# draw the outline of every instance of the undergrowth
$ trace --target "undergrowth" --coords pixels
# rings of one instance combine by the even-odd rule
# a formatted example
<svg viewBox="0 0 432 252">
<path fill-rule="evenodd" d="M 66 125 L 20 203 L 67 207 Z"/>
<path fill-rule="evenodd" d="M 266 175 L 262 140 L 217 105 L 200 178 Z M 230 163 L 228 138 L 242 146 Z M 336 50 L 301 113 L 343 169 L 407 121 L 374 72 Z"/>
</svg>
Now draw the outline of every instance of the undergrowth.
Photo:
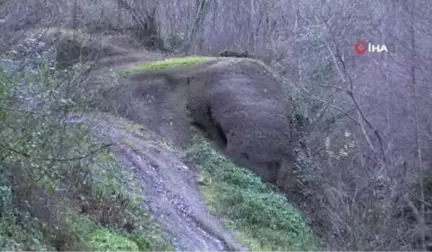
<svg viewBox="0 0 432 252">
<path fill-rule="evenodd" d="M 199 182 L 202 186 L 204 197 L 212 211 L 223 219 L 226 225 L 232 229 L 237 235 L 239 240 L 249 246 L 250 249 L 256 251 L 317 250 L 318 248 L 315 238 L 310 229 L 306 224 L 304 217 L 288 202 L 285 197 L 277 193 L 261 182 L 258 176 L 246 169 L 238 167 L 213 149 L 209 143 L 203 142 L 192 147 L 186 154 L 186 158 L 199 166 Z"/>
<path fill-rule="evenodd" d="M 68 122 L 67 112 L 83 110 L 73 99 L 78 93 L 85 94 L 85 87 L 81 87 L 73 81 L 82 80 L 80 70 L 58 71 L 48 62 L 44 60 L 30 67 L 29 71 L 6 72 L 0 64 L 0 250 L 26 250 L 63 251 L 70 250 L 113 251 L 118 250 L 129 251 L 170 250 L 174 248 L 163 239 L 161 229 L 140 205 L 142 201 L 141 193 L 131 172 L 118 166 L 113 155 L 109 150 L 109 143 L 100 142 L 92 136 L 90 127 L 81 124 Z"/>
</svg>

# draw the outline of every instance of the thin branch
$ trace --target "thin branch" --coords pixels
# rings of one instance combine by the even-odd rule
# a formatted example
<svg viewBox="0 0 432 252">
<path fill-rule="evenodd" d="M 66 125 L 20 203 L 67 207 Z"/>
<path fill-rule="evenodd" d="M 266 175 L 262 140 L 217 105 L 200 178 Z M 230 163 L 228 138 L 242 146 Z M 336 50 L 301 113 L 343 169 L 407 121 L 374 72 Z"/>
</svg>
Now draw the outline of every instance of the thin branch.
<svg viewBox="0 0 432 252">
<path fill-rule="evenodd" d="M 341 56 L 339 51 L 339 47 L 335 45 L 336 53 L 332 50 L 328 41 L 324 40 L 324 42 L 329 52 L 330 53 L 339 76 L 343 83 L 347 84 L 349 88 L 347 89 L 339 88 L 346 91 L 344 92 L 349 96 L 357 110 L 359 115 L 362 120 L 372 131 L 378 141 L 379 147 L 381 154 L 381 158 L 383 159 L 383 163 L 387 166 L 387 159 L 384 146 L 383 140 L 378 130 L 374 127 L 370 121 L 366 116 L 363 111 L 354 94 L 354 88 L 353 81 L 351 77 L 348 73 L 345 62 Z M 372 150 L 375 151 L 375 149 L 372 144 L 372 142 L 369 137 L 364 128 L 362 128 L 363 135 L 368 142 Z"/>
<path fill-rule="evenodd" d="M 113 145 L 113 143 L 103 145 L 100 147 L 96 149 L 91 151 L 85 155 L 82 155 L 70 158 L 37 158 L 33 157 L 29 154 L 15 149 L 4 144 L 0 143 L 1 148 L 6 150 L 20 155 L 28 159 L 31 159 L 37 161 L 41 161 L 62 162 L 68 162 L 80 160 L 90 157 L 107 148 Z"/>
</svg>

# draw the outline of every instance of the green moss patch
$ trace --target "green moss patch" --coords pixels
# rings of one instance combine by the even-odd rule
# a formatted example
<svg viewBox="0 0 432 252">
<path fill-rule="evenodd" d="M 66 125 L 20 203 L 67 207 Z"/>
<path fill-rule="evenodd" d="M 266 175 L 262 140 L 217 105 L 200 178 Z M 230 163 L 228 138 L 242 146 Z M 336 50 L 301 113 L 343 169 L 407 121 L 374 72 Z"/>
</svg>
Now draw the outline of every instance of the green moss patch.
<svg viewBox="0 0 432 252">
<path fill-rule="evenodd" d="M 90 234 L 89 242 L 96 251 L 139 251 L 138 245 L 133 241 L 127 238 L 120 236 L 115 233 L 105 229 L 99 229 Z"/>
<path fill-rule="evenodd" d="M 260 181 L 259 177 L 246 169 L 238 167 L 214 150 L 209 143 L 200 143 L 187 152 L 186 159 L 195 163 L 200 167 L 198 181 L 202 186 L 204 197 L 210 208 L 214 213 L 221 217 L 227 226 L 233 230 L 239 240 L 247 245 L 254 251 L 272 251 L 317 250 L 317 243 L 303 216 L 288 202 L 284 196 L 275 192 Z"/>
<path fill-rule="evenodd" d="M 124 70 L 129 73 L 136 73 L 162 70 L 192 66 L 209 61 L 214 58 L 203 56 L 191 56 L 189 57 L 182 57 L 170 58 L 158 61 L 153 62 L 151 63 L 139 64 L 133 67 Z"/>
<path fill-rule="evenodd" d="M 132 239 L 118 231 L 108 229 L 108 228 L 100 226 L 93 222 L 89 219 L 81 217 L 75 216 L 71 218 L 74 220 L 72 224 L 74 230 L 78 235 L 80 240 L 88 245 L 91 250 L 96 251 L 129 251 L 150 250 L 149 246 L 142 248 Z"/>
</svg>

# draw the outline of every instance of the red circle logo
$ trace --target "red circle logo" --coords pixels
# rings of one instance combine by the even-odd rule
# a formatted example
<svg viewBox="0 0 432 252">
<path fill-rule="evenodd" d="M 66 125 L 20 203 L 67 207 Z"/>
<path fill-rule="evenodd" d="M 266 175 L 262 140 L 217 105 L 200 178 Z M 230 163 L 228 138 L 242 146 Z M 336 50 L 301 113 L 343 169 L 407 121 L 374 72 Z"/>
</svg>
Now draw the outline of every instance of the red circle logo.
<svg viewBox="0 0 432 252">
<path fill-rule="evenodd" d="M 360 41 L 356 42 L 354 46 L 354 50 L 359 54 L 361 55 L 365 53 L 367 50 L 368 44 L 364 41 Z"/>
</svg>

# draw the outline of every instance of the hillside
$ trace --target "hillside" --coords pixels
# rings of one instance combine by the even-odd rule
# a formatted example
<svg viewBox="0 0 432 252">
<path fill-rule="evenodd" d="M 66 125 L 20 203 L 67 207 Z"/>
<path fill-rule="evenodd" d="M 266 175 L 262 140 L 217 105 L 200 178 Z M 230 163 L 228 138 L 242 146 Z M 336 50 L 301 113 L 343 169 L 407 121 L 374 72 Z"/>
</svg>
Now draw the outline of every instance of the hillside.
<svg viewBox="0 0 432 252">
<path fill-rule="evenodd" d="M 34 249 L 27 239 L 36 240 L 41 247 L 63 250 L 68 242 L 68 249 L 76 249 L 82 246 L 92 249 L 150 250 L 173 247 L 177 250 L 203 250 L 207 251 L 242 250 L 294 250 L 315 248 L 313 235 L 305 223 L 304 217 L 299 214 L 282 195 L 278 195 L 260 181 L 259 175 L 266 179 L 265 174 L 275 169 L 266 163 L 280 162 L 283 153 L 268 148 L 274 145 L 270 142 L 261 148 L 259 144 L 268 137 L 259 135 L 264 126 L 269 130 L 280 118 L 271 114 L 274 108 L 270 106 L 262 119 L 257 116 L 260 103 L 245 104 L 246 113 L 250 115 L 249 119 L 236 114 L 224 120 L 224 111 L 219 112 L 225 127 L 233 123 L 256 121 L 233 133 L 229 128 L 216 129 L 219 122 L 212 124 L 214 115 L 201 115 L 199 109 L 210 101 L 199 102 L 205 95 L 196 92 L 208 90 L 202 85 L 207 84 L 223 87 L 217 82 L 227 77 L 213 75 L 228 73 L 228 77 L 240 84 L 241 80 L 232 75 L 232 66 L 239 66 L 238 75 L 253 81 L 257 78 L 273 78 L 266 66 L 258 61 L 226 58 L 198 57 L 183 57 L 158 61 L 163 55 L 109 44 L 85 41 L 90 52 L 99 50 L 104 53 L 87 75 L 78 85 L 89 92 L 85 93 L 77 89 L 76 95 L 61 119 L 62 123 L 52 122 L 54 127 L 71 127 L 92 145 L 101 142 L 106 143 L 103 153 L 109 159 L 109 163 L 93 159 L 94 154 L 89 156 L 93 169 L 82 168 L 84 175 L 90 173 L 89 183 L 94 187 L 87 195 L 82 195 L 80 182 L 75 174 L 65 175 L 61 172 L 43 182 L 35 181 L 33 186 L 43 191 L 48 186 L 49 196 L 54 198 L 51 208 L 63 205 L 58 222 L 69 222 L 71 227 L 55 227 L 65 229 L 69 234 L 60 241 L 46 239 L 45 235 L 36 238 L 25 230 L 2 235 L 4 249 Z M 85 34 L 72 40 L 68 30 L 56 29 L 54 33 L 62 38 L 51 45 L 62 49 L 61 61 L 58 52 L 55 61 L 60 62 L 74 61 L 75 54 L 65 54 L 66 48 L 73 53 L 75 44 L 80 44 Z M 233 151 L 238 150 L 248 151 L 253 146 L 269 152 L 261 157 L 254 154 L 258 149 L 249 153 L 252 164 L 262 170 L 254 170 L 256 174 L 250 173 L 222 156 L 226 155 L 235 162 L 240 161 Z M 107 194 L 107 204 L 113 204 L 107 214 L 104 206 L 92 205 L 101 200 L 98 195 L 113 186 L 113 202 Z M 73 226 L 84 220 L 91 222 L 90 236 L 82 236 L 80 227 Z M 273 91 L 270 85 L 264 89 L 263 97 L 269 96 L 269 105 L 276 101 L 271 96 L 282 93 Z M 111 233 L 124 240 L 125 245 L 113 244 L 107 234 Z M 51 218 L 35 217 L 37 225 L 48 226 Z M 155 229 L 136 226 L 135 221 L 154 223 Z M 145 214 L 146 218 L 135 215 L 128 217 L 128 213 L 132 208 Z M 239 134 L 244 131 L 249 131 L 249 136 L 233 139 L 229 134 Z M 42 49 L 49 51 L 51 39 L 48 32 L 44 39 L 48 47 Z M 27 105 L 21 108 L 28 111 L 39 110 L 38 106 Z M 69 177 L 73 175 L 76 190 L 70 190 Z M 281 128 L 272 129 L 275 134 L 289 124 L 281 121 Z M 27 211 L 31 213 L 39 202 L 33 202 Z M 228 103 L 223 101 L 214 105 L 213 110 Z M 124 62 L 128 55 L 142 55 Z M 58 106 L 54 100 L 49 106 L 54 110 Z M 39 104 L 37 96 L 31 99 L 32 104 Z M 16 240 L 17 235 L 26 236 L 26 240 Z M 250 76 L 262 68 L 260 76 Z M 217 145 L 201 145 L 209 140 Z M 266 229 L 269 235 L 261 236 L 262 229 Z M 32 31 L 32 36 L 38 36 L 41 31 Z M 62 134 L 69 134 L 69 129 L 64 128 Z M 207 76 L 203 82 L 199 81 L 200 76 Z M 65 197 L 60 204 L 56 197 Z M 74 149 L 76 144 L 71 143 L 68 147 Z M 14 61 L 5 61 L 11 67 Z M 144 241 L 134 240 L 137 235 Z M 219 145 L 222 140 L 226 141 L 225 145 Z M 23 41 L 32 41 L 30 36 Z M 233 101 L 241 101 L 240 96 Z M 18 197 L 12 193 L 11 199 Z M 81 205 L 76 210 L 73 205 Z M 274 120 L 270 125 L 267 119 Z M 65 191 L 56 188 L 69 188 Z M 67 103 L 63 98 L 60 103 Z M 83 144 L 76 139 L 78 145 Z"/>
<path fill-rule="evenodd" d="M 2 0 L 0 6 L 0 248 L 6 251 L 297 251 L 314 250 L 357 251 L 432 251 L 432 94 L 430 67 L 432 63 L 431 2 L 427 0 L 400 1 L 350 0 L 267 1 L 263 0 L 186 0 L 172 1 L 150 0 Z"/>
</svg>

